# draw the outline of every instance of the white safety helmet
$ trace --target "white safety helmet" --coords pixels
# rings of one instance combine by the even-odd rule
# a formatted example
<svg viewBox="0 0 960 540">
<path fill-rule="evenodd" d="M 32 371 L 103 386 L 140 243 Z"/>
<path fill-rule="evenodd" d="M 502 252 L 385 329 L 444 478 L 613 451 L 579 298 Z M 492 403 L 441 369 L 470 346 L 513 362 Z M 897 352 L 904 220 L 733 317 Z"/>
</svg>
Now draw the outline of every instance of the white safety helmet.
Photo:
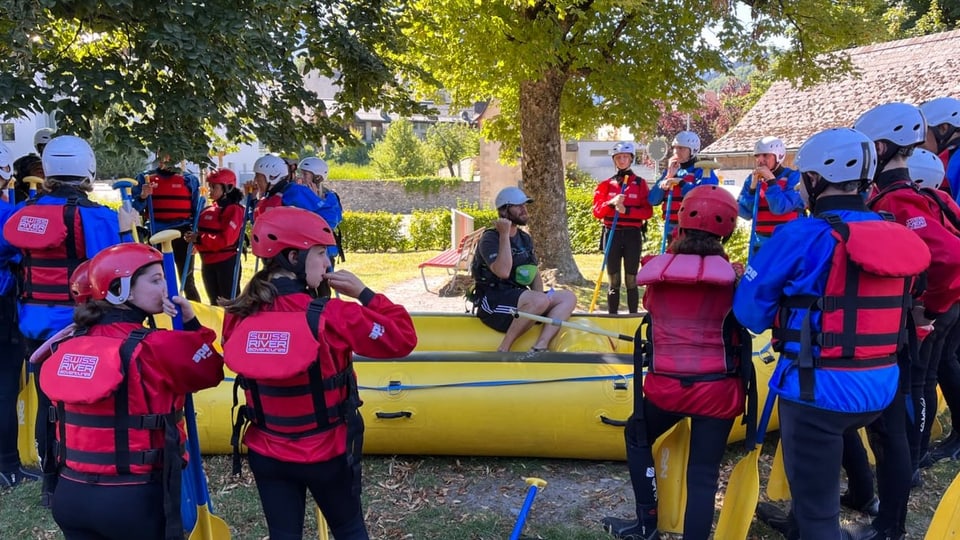
<svg viewBox="0 0 960 540">
<path fill-rule="evenodd" d="M 6 181 L 10 180 L 13 174 L 13 166 L 14 158 L 10 149 L 4 144 L 0 142 L 0 178 Z"/>
<path fill-rule="evenodd" d="M 314 176 L 314 183 L 325 181 L 329 174 L 329 166 L 323 159 L 315 157 L 308 157 L 301 161 L 298 166 L 300 170 L 312 173 Z"/>
<path fill-rule="evenodd" d="M 926 119 L 928 126 L 937 126 L 945 123 L 960 128 L 960 100 L 952 97 L 941 97 L 929 101 L 919 106 L 919 108 Z"/>
<path fill-rule="evenodd" d="M 913 153 L 907 160 L 910 177 L 917 185 L 924 187 L 931 187 L 937 190 L 944 179 L 945 171 L 943 163 L 937 155 L 924 149 L 918 148 Z"/>
<path fill-rule="evenodd" d="M 833 128 L 815 134 L 805 141 L 798 151 L 796 157 L 796 165 L 800 172 L 814 172 L 830 183 L 841 183 L 851 181 L 872 180 L 877 166 L 877 155 L 874 143 L 864 133 L 848 128 Z"/>
<path fill-rule="evenodd" d="M 495 199 L 495 206 L 498 210 L 507 205 L 519 205 L 533 202 L 533 199 L 527 196 L 520 188 L 511 186 L 503 189 L 498 193 Z"/>
<path fill-rule="evenodd" d="M 760 139 L 755 145 L 755 150 L 754 155 L 765 154 L 773 154 L 775 157 L 777 165 L 782 163 L 786 156 L 786 146 L 780 138 L 773 136 L 767 136 Z"/>
<path fill-rule="evenodd" d="M 254 165 L 254 170 L 255 174 L 263 174 L 267 181 L 268 185 L 272 186 L 289 176 L 289 170 L 287 164 L 281 157 L 271 154 L 267 154 L 257 159 Z"/>
<path fill-rule="evenodd" d="M 927 125 L 923 115 L 918 107 L 903 102 L 891 102 L 874 107 L 861 115 L 852 127 L 867 136 L 873 141 L 888 141 L 900 147 L 912 147 L 925 142 Z"/>
<path fill-rule="evenodd" d="M 37 148 L 38 152 L 40 151 L 40 146 L 47 144 L 53 139 L 55 134 L 55 130 L 51 128 L 40 128 L 35 132 L 33 140 L 35 148 Z"/>
<path fill-rule="evenodd" d="M 634 142 L 619 142 L 614 145 L 610 151 L 610 156 L 614 157 L 619 154 L 630 154 L 635 160 L 636 154 L 636 146 Z"/>
<path fill-rule="evenodd" d="M 81 138 L 70 135 L 62 135 L 54 138 L 45 146 L 41 160 L 46 178 L 56 178 L 62 181 L 69 181 L 66 177 L 79 178 L 83 181 L 94 181 L 96 176 L 96 159 L 93 151 L 89 144 Z"/>
<path fill-rule="evenodd" d="M 685 147 L 690 149 L 691 159 L 697 156 L 701 148 L 701 142 L 699 137 L 697 134 L 690 131 L 680 131 L 674 138 L 671 144 L 671 146 Z"/>
</svg>

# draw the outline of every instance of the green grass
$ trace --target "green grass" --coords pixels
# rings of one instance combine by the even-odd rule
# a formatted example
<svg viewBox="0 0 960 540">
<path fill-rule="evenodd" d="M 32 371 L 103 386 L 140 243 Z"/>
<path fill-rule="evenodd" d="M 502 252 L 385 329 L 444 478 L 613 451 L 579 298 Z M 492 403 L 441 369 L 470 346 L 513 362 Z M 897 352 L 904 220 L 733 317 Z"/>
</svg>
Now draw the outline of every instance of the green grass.
<svg viewBox="0 0 960 540">
<path fill-rule="evenodd" d="M 331 161 L 328 180 L 373 180 L 381 176 L 372 165 L 359 165 L 350 163 L 342 164 L 332 163 Z"/>
</svg>

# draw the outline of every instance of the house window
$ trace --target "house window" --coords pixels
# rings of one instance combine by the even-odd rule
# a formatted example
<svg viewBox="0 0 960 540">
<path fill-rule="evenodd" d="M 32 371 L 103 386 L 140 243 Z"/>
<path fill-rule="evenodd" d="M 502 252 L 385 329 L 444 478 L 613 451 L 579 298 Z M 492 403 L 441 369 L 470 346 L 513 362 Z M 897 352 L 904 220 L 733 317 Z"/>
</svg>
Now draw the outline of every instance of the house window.
<svg viewBox="0 0 960 540">
<path fill-rule="evenodd" d="M 15 141 L 15 127 L 14 123 L 10 122 L 2 122 L 0 125 L 0 141 L 7 142 L 11 142 Z"/>
</svg>

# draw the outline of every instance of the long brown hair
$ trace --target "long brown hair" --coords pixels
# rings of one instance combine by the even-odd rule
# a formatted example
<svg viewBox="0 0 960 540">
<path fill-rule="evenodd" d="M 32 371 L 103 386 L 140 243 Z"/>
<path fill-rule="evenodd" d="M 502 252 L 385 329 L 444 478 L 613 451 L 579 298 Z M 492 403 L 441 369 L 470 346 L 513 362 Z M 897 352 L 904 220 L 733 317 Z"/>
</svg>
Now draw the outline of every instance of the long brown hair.
<svg viewBox="0 0 960 540">
<path fill-rule="evenodd" d="M 669 252 L 679 254 L 692 254 L 704 256 L 715 255 L 726 256 L 720 237 L 708 232 L 694 229 L 682 229 L 678 237 L 671 243 Z"/>
<path fill-rule="evenodd" d="M 240 294 L 234 300 L 220 300 L 220 305 L 224 307 L 225 312 L 244 317 L 255 314 L 265 305 L 273 303 L 279 294 L 277 289 L 270 281 L 271 274 L 281 268 L 275 258 L 267 262 L 264 267 L 253 276 Z"/>
</svg>

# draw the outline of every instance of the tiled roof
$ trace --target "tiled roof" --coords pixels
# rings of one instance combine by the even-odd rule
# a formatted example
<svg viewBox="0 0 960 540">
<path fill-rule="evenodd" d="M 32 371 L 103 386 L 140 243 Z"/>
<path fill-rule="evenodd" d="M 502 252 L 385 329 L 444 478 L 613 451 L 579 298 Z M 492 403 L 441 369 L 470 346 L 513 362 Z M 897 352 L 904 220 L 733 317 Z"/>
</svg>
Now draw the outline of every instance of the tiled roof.
<svg viewBox="0 0 960 540">
<path fill-rule="evenodd" d="M 895 101 L 919 104 L 936 97 L 949 96 L 960 98 L 960 30 L 929 35 L 845 50 L 860 77 L 853 75 L 838 81 L 824 83 L 802 90 L 785 81 L 775 82 L 757 103 L 732 130 L 703 150 L 700 154 L 717 155 L 752 151 L 755 142 L 763 136 L 774 135 L 781 138 L 789 149 L 796 149 L 810 135 L 827 128 L 852 125 L 862 113 L 879 104 Z"/>
</svg>

